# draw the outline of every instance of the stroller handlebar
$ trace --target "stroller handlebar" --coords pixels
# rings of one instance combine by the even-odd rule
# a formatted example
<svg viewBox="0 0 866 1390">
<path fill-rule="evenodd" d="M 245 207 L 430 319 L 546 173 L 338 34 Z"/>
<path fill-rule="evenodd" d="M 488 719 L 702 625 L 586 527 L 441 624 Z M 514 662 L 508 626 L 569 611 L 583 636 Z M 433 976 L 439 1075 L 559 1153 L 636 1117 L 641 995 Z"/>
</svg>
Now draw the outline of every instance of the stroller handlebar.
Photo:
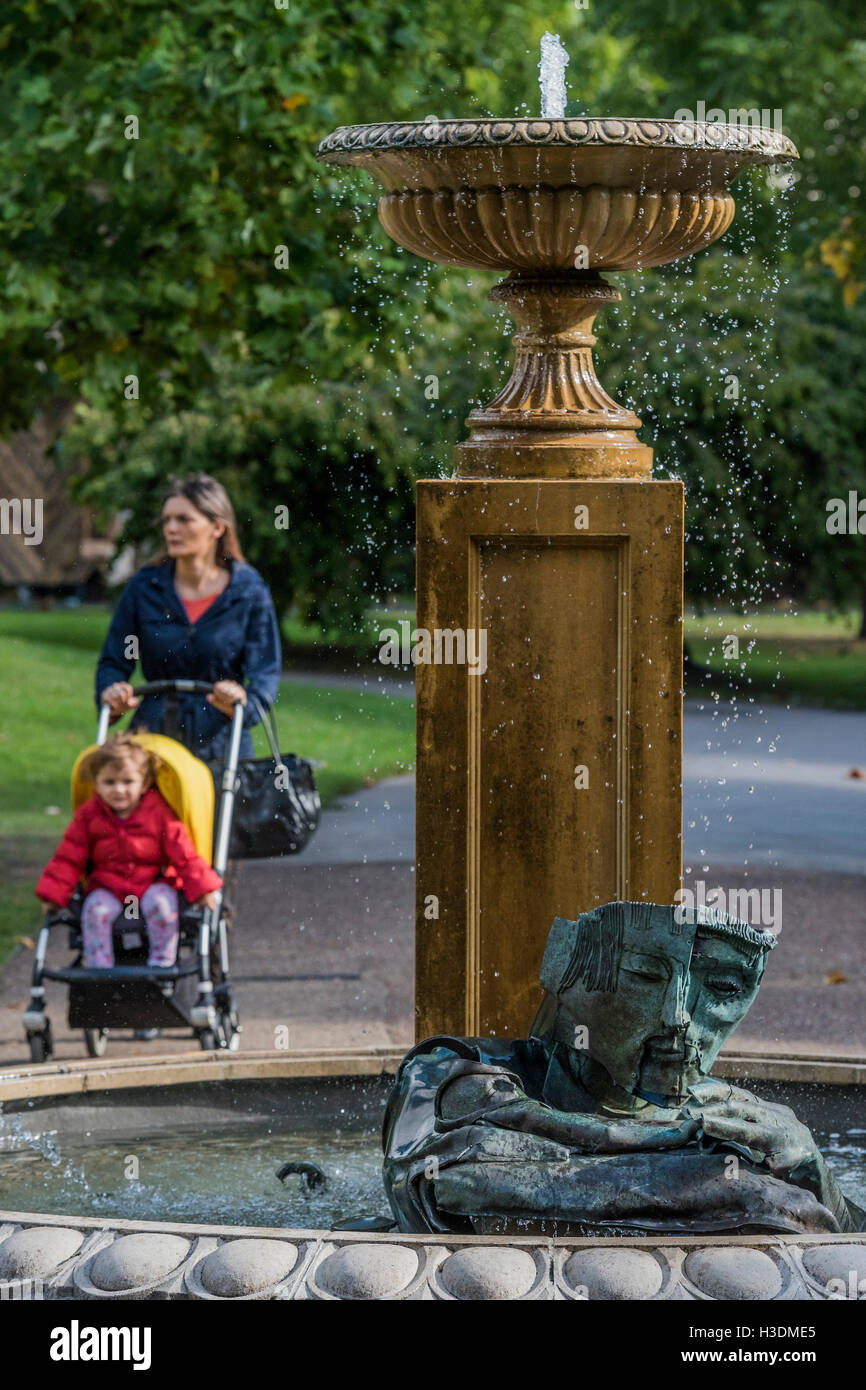
<svg viewBox="0 0 866 1390">
<path fill-rule="evenodd" d="M 174 678 L 147 682 L 133 688 L 133 696 L 138 697 L 152 695 L 163 695 L 169 697 L 170 707 L 176 707 L 172 698 L 181 695 L 211 695 L 215 689 L 214 683 L 181 678 Z M 101 703 L 99 710 L 98 725 L 96 743 L 101 746 L 105 741 L 108 733 L 111 716 L 110 706 L 106 703 Z M 237 737 L 239 740 L 243 719 L 243 705 L 239 700 L 234 706 L 233 727 L 237 729 Z M 237 759 L 237 750 L 235 750 L 235 762 Z"/>
<path fill-rule="evenodd" d="M 200 694 L 204 695 L 212 693 L 214 689 L 213 683 L 187 679 L 164 679 L 148 682 L 133 688 L 133 694 L 137 697 L 148 695 L 169 693 L 184 694 Z"/>
</svg>

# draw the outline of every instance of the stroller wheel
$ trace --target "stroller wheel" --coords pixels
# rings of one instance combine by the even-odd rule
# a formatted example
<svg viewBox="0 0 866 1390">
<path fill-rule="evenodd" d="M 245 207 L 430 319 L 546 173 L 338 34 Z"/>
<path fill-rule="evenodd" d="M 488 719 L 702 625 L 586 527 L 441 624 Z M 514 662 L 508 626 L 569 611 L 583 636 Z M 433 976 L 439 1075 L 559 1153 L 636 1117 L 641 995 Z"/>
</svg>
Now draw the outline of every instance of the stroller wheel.
<svg viewBox="0 0 866 1390">
<path fill-rule="evenodd" d="M 220 1011 L 217 1016 L 216 1028 L 201 1030 L 198 1034 L 201 1050 L 225 1050 L 234 1051 L 238 1050 L 240 1043 L 240 1027 L 236 1011 L 233 1008 L 224 1012 Z"/>
<path fill-rule="evenodd" d="M 236 1009 L 230 1006 L 220 1010 L 217 1027 L 220 1047 L 230 1051 L 238 1051 L 240 1044 L 240 1026 Z"/>
<path fill-rule="evenodd" d="M 28 1039 L 30 1050 L 31 1061 L 35 1063 L 42 1063 L 50 1059 L 53 1053 L 53 1044 L 50 1023 L 47 1019 L 42 1032 L 28 1034 Z"/>
<path fill-rule="evenodd" d="M 85 1043 L 88 1055 L 92 1057 L 101 1057 L 106 1052 L 108 1033 L 107 1028 L 85 1028 L 84 1033 Z"/>
</svg>

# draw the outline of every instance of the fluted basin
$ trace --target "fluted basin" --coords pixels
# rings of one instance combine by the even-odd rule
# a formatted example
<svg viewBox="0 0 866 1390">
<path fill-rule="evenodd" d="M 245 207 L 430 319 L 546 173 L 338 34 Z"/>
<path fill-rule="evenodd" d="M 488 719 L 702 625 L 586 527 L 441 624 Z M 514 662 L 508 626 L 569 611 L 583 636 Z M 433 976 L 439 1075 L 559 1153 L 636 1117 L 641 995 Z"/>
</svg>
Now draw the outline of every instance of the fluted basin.
<svg viewBox="0 0 866 1390">
<path fill-rule="evenodd" d="M 796 148 L 785 135 L 761 127 L 705 122 L 575 118 L 571 119 L 456 120 L 341 127 L 320 143 L 317 157 L 324 162 L 360 167 L 382 185 L 378 217 L 392 239 L 414 254 L 441 264 L 511 272 L 490 296 L 507 303 L 519 326 L 513 376 L 498 398 L 469 415 L 470 439 L 454 452 L 459 476 L 648 477 L 652 453 L 636 437 L 640 419 L 610 398 L 595 375 L 592 326 L 597 310 L 621 297 L 598 272 L 651 268 L 691 255 L 715 242 L 730 225 L 736 208 L 728 186 L 742 168 L 797 158 Z"/>
<path fill-rule="evenodd" d="M 798 157 L 793 143 L 783 135 L 760 127 L 627 119 L 505 120 L 501 121 L 452 121 L 342 127 L 322 141 L 317 155 L 324 161 L 359 166 L 378 179 L 385 191 L 379 202 L 379 217 L 390 236 L 406 249 L 433 261 L 469 268 L 573 272 L 576 247 L 585 247 L 589 256 L 581 268 L 621 270 L 660 265 L 701 250 L 722 235 L 735 215 L 729 184 L 742 167 Z"/>
</svg>

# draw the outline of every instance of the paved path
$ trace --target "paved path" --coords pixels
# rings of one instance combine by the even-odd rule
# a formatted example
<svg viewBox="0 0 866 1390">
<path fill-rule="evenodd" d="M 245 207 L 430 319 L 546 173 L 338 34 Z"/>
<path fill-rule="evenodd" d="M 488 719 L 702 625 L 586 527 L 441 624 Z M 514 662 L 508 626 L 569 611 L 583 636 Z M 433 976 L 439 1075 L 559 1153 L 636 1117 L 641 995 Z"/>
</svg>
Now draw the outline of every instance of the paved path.
<svg viewBox="0 0 866 1390">
<path fill-rule="evenodd" d="M 866 875 L 866 780 L 848 776 L 855 767 L 866 773 L 866 713 L 788 709 L 774 705 L 734 706 L 691 700 L 686 707 L 684 773 L 685 862 L 699 868 L 704 862 L 751 865 L 763 870 L 777 866 Z"/>
<path fill-rule="evenodd" d="M 247 863 L 241 868 L 237 928 L 232 935 L 232 962 L 244 1028 L 242 1046 L 262 1050 L 275 1046 L 277 1027 L 288 1026 L 291 1048 L 409 1046 L 413 1037 L 413 867 L 410 863 L 315 864 L 296 860 Z M 866 932 L 866 899 L 862 877 L 779 869 L 773 882 L 782 889 L 785 912 L 779 946 L 771 955 L 760 994 L 736 1040 L 738 1048 L 863 1056 L 866 1051 L 866 976 L 863 943 Z M 0 979 L 0 1067 L 28 1059 L 21 1023 L 33 953 L 19 948 Z M 65 1026 L 65 990 L 49 983 L 47 989 L 58 1059 L 84 1056 L 82 1037 Z M 174 1034 L 152 1044 L 134 1043 L 129 1034 L 110 1037 L 109 1056 L 189 1050 L 189 1035 Z M 761 882 L 723 865 L 718 878 L 733 888 Z M 834 985 L 822 982 L 832 976 L 844 978 Z"/>
<path fill-rule="evenodd" d="M 689 700 L 686 705 L 684 767 L 684 863 L 696 873 L 717 873 L 720 865 L 769 870 L 776 868 L 812 868 L 822 872 L 866 874 L 866 779 L 853 779 L 848 775 L 855 766 L 866 772 L 866 713 L 785 709 L 780 706 L 736 706 Z M 306 855 L 308 862 L 405 862 L 414 859 L 414 778 L 399 776 L 358 792 L 324 815 L 322 830 Z"/>
</svg>

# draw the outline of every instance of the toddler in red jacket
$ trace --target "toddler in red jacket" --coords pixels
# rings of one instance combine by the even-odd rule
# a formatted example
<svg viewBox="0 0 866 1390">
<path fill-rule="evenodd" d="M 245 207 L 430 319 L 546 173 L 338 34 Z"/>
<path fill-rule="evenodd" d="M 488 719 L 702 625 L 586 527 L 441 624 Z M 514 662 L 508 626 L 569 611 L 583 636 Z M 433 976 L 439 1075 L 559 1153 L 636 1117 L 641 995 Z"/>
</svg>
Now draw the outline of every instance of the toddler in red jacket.
<svg viewBox="0 0 866 1390">
<path fill-rule="evenodd" d="M 121 913 L 144 920 L 149 943 L 148 966 L 171 966 L 176 958 L 179 937 L 178 890 L 183 890 L 189 900 L 213 908 L 222 880 L 195 850 L 183 826 L 154 785 L 158 761 L 129 732 L 112 736 L 82 764 L 82 775 L 94 779 L 95 793 L 77 810 L 58 849 L 40 877 L 35 894 L 50 906 L 65 907 L 86 872 L 85 897 L 81 918 L 85 966 L 110 968 L 114 963 L 112 925 Z"/>
</svg>

